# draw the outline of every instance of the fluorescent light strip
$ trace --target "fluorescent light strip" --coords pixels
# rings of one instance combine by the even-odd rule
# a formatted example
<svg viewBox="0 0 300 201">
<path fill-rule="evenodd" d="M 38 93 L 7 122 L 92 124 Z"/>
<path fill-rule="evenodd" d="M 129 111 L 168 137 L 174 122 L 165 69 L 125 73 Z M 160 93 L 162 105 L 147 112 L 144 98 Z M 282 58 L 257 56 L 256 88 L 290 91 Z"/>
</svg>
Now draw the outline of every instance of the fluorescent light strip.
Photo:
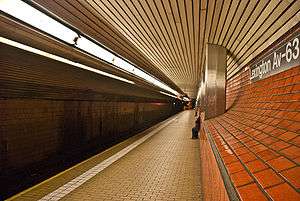
<svg viewBox="0 0 300 201">
<path fill-rule="evenodd" d="M 66 42 L 70 44 L 74 44 L 75 37 L 79 37 L 77 33 L 61 23 L 55 20 L 26 3 L 20 0 L 0 0 L 0 10 L 24 22 L 29 24 L 34 27 L 45 32 Z M 84 51 L 116 66 L 145 80 L 150 83 L 163 89 L 173 94 L 178 95 L 179 93 L 168 86 L 162 82 L 129 63 L 123 59 L 118 57 L 104 48 L 103 48 L 96 43 L 89 39 L 85 37 L 80 35 L 75 46 Z M 103 72 L 97 72 L 98 70 L 74 62 L 70 65 L 72 65 L 101 74 L 107 76 L 112 77 Z M 114 78 L 120 80 L 124 78 Z M 46 55 L 46 52 L 42 53 Z M 68 60 L 67 62 L 73 62 Z M 52 57 L 56 55 L 52 55 Z"/>
<path fill-rule="evenodd" d="M 1 0 L 0 3 L 0 10 L 24 22 L 29 24 L 34 27 L 45 32 L 66 42 L 72 44 L 74 44 L 74 38 L 78 36 L 78 34 L 64 25 L 43 13 L 31 6 L 26 3 L 19 0 Z"/>
<path fill-rule="evenodd" d="M 151 83 L 176 95 L 180 94 L 165 84 L 154 78 L 150 75 L 137 68 L 128 62 L 116 56 L 85 37 L 82 36 L 78 39 L 76 47 L 89 53 L 95 56 L 120 68 L 141 78 L 142 78 Z"/>
<path fill-rule="evenodd" d="M 115 58 L 115 55 L 106 50 L 90 40 L 82 36 L 78 39 L 76 47 L 85 51 L 101 59 L 106 61 L 107 62 L 112 63 L 114 58 Z"/>
<path fill-rule="evenodd" d="M 76 62 L 74 62 L 65 58 L 46 52 L 17 42 L 3 37 L 0 37 L 0 42 L 12 46 L 16 47 L 23 50 L 27 51 L 46 57 L 50 58 L 54 60 L 68 64 L 76 67 L 90 71 L 104 76 L 108 77 L 125 82 L 132 84 L 136 84 L 134 82 L 118 76 L 90 67 Z"/>
<path fill-rule="evenodd" d="M 190 101 L 190 99 L 186 97 L 184 97 L 183 100 L 186 101 Z"/>
<path fill-rule="evenodd" d="M 174 98 L 178 98 L 175 96 L 170 94 L 160 91 L 159 90 L 160 93 Z"/>
</svg>

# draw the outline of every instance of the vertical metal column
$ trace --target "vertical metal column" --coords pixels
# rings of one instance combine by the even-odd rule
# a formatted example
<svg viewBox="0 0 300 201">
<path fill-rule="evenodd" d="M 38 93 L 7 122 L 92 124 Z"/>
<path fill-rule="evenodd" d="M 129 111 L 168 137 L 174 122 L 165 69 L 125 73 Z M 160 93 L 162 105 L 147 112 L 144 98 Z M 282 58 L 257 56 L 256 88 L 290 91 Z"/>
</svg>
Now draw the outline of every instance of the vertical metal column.
<svg viewBox="0 0 300 201">
<path fill-rule="evenodd" d="M 226 108 L 226 52 L 227 52 L 225 48 L 221 46 L 212 44 L 206 44 L 206 56 L 205 73 L 204 71 L 205 77 L 204 81 L 203 86 L 205 92 L 200 94 L 205 96 L 200 98 L 203 100 L 204 98 L 204 105 L 205 119 L 213 118 L 224 113 Z"/>
<path fill-rule="evenodd" d="M 201 72 L 201 80 L 199 92 L 200 97 L 199 99 L 200 103 L 199 105 L 201 109 L 201 112 L 203 112 L 205 108 L 205 67 Z"/>
</svg>

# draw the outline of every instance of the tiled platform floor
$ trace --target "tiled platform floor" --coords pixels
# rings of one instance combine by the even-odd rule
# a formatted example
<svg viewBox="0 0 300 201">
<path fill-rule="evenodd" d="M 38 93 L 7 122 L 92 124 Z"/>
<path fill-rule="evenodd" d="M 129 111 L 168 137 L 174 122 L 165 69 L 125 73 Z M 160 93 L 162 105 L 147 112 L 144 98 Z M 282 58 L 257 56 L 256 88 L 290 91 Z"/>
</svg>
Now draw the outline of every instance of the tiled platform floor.
<svg viewBox="0 0 300 201">
<path fill-rule="evenodd" d="M 200 171 L 199 140 L 191 140 L 191 131 L 194 121 L 193 111 L 186 111 L 181 113 L 169 124 L 143 143 L 90 179 L 63 197 L 62 200 L 154 200 L 201 200 L 201 184 Z M 21 196 L 16 196 L 14 200 L 37 200 L 61 186 L 76 177 L 75 170 L 81 173 L 94 166 L 88 163 L 97 164 L 106 157 L 97 156 L 85 163 L 50 180 L 45 182 L 37 187 L 25 192 Z M 108 151 L 118 152 L 114 148 Z"/>
</svg>

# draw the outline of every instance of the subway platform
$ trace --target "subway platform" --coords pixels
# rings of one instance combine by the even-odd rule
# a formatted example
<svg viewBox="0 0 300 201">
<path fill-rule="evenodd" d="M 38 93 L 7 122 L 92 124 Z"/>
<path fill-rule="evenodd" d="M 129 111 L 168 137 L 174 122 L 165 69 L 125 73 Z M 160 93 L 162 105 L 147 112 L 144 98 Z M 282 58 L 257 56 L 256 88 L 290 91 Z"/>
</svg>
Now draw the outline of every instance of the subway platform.
<svg viewBox="0 0 300 201">
<path fill-rule="evenodd" d="M 8 200 L 80 200 L 202 200 L 201 188 L 200 153 L 199 140 L 195 140 L 191 139 L 191 129 L 194 123 L 194 111 L 184 111 L 125 141 L 45 181 L 35 186 L 16 195 Z"/>
<path fill-rule="evenodd" d="M 237 0 L 138 0 L 57 1 L 35 0 L 0 0 L 0 200 L 137 200 L 270 201 L 300 201 L 300 0 L 271 1 Z M 194 112 L 200 115 L 203 120 L 199 139 L 191 140 L 191 130 L 195 122 Z M 193 107 L 195 111 L 184 111 Z"/>
</svg>

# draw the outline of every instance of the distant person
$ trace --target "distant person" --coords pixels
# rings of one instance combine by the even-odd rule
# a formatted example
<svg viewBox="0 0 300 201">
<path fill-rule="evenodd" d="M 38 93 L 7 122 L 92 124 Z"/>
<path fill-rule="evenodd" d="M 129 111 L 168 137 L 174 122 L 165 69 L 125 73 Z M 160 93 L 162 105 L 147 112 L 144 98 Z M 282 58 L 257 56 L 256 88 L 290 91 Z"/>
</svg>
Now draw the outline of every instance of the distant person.
<svg viewBox="0 0 300 201">
<path fill-rule="evenodd" d="M 200 131 L 201 125 L 201 117 L 199 114 L 195 122 L 195 125 L 192 129 L 192 139 L 198 139 L 198 132 Z"/>
</svg>

